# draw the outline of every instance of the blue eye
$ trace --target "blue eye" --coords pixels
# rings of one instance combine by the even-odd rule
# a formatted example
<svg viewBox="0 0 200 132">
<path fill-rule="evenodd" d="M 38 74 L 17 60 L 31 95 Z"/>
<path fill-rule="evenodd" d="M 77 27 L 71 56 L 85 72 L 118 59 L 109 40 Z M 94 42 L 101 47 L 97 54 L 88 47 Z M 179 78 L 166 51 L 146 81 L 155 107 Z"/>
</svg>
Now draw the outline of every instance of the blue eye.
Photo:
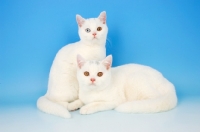
<svg viewBox="0 0 200 132">
<path fill-rule="evenodd" d="M 85 30 L 88 34 L 91 30 L 89 28 L 86 28 Z"/>
</svg>

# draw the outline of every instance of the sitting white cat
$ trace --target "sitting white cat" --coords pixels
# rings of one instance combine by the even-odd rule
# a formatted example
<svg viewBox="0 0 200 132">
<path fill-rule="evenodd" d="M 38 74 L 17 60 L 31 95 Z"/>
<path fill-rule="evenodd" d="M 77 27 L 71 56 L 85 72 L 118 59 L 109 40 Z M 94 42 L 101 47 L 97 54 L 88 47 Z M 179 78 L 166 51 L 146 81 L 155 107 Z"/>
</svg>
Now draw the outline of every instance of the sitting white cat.
<svg viewBox="0 0 200 132">
<path fill-rule="evenodd" d="M 100 111 L 109 110 L 114 109 L 119 112 L 134 113 L 152 113 L 166 111 L 171 109 L 175 107 L 177 103 L 177 98 L 175 90 L 174 85 L 165 78 L 164 78 L 162 74 L 156 70 L 150 67 L 137 64 L 129 64 L 112 68 L 111 67 L 112 59 L 111 55 L 107 57 L 101 61 L 87 61 L 82 57 L 78 54 L 77 59 L 78 66 L 77 77 L 79 84 L 79 99 L 73 102 L 68 105 L 68 110 L 75 110 L 81 107 L 80 112 L 82 114 L 91 114 Z"/>
<path fill-rule="evenodd" d="M 72 102 L 78 98 L 78 89 L 79 91 L 78 82 L 76 76 L 77 66 L 76 59 L 77 53 L 82 54 L 85 58 L 89 60 L 94 59 L 101 60 L 106 57 L 106 51 L 105 47 L 108 30 L 106 23 L 106 11 L 100 13 L 99 17 L 97 18 L 84 19 L 80 15 L 76 15 L 76 19 L 78 24 L 79 30 L 80 41 L 65 46 L 59 50 L 53 62 L 50 72 L 49 76 L 48 89 L 46 94 L 38 99 L 37 104 L 38 109 L 44 112 L 66 118 L 70 118 L 70 114 L 67 108 L 68 102 Z"/>
</svg>

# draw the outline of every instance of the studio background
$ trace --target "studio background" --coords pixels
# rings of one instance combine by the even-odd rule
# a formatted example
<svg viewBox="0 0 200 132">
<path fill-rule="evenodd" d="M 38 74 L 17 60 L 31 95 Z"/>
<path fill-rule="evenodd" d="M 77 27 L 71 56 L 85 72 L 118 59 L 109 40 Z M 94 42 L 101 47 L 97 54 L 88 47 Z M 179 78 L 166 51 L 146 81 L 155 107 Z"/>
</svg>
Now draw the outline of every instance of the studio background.
<svg viewBox="0 0 200 132">
<path fill-rule="evenodd" d="M 114 59 L 113 66 L 117 66 L 129 63 L 137 63 L 150 66 L 158 70 L 169 80 L 175 85 L 179 101 L 181 101 L 185 98 L 192 98 L 200 95 L 200 15 L 200 2 L 197 0 L 166 0 L 154 0 L 150 1 L 146 0 L 123 0 L 109 1 L 103 0 L 99 1 L 85 0 L 30 0 L 1 0 L 0 3 L 0 105 L 35 104 L 38 98 L 46 93 L 48 80 L 48 75 L 53 59 L 60 48 L 67 44 L 75 42 L 79 40 L 78 32 L 78 27 L 74 15 L 79 14 L 85 18 L 97 17 L 101 11 L 107 11 L 107 23 L 109 30 L 107 44 L 107 55 L 112 54 Z"/>
<path fill-rule="evenodd" d="M 200 0 L 113 0 L 101 0 L 97 1 L 91 0 L 0 0 L 0 131 L 5 132 L 47 132 L 95 132 L 120 132 L 124 131 L 129 132 L 147 132 L 151 131 L 158 132 L 200 132 L 200 78 Z M 46 93 L 50 68 L 54 58 L 59 49 L 67 44 L 79 41 L 78 28 L 75 17 L 78 14 L 85 18 L 98 17 L 101 11 L 107 11 L 107 24 L 109 29 L 107 42 L 106 46 L 107 50 L 107 55 L 112 54 L 114 59 L 113 66 L 117 66 L 130 63 L 137 63 L 153 67 L 159 71 L 170 81 L 175 85 L 176 90 L 178 97 L 178 102 L 177 107 L 169 111 L 153 114 L 132 114 L 120 113 L 113 110 L 105 111 L 89 115 L 80 115 L 79 110 L 70 112 L 72 118 L 66 119 L 44 113 L 37 109 L 36 104 L 37 99 Z"/>
</svg>

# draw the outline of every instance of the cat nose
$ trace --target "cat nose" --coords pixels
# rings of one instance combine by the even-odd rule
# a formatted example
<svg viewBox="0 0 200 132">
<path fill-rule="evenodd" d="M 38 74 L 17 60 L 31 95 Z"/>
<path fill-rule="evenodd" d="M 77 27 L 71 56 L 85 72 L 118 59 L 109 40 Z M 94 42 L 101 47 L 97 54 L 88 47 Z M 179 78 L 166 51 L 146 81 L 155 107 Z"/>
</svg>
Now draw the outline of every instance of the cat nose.
<svg viewBox="0 0 200 132">
<path fill-rule="evenodd" d="M 92 84 L 95 80 L 95 78 L 94 78 L 89 79 L 92 81 Z"/>
<path fill-rule="evenodd" d="M 96 33 L 91 34 L 95 36 L 96 36 Z"/>
</svg>

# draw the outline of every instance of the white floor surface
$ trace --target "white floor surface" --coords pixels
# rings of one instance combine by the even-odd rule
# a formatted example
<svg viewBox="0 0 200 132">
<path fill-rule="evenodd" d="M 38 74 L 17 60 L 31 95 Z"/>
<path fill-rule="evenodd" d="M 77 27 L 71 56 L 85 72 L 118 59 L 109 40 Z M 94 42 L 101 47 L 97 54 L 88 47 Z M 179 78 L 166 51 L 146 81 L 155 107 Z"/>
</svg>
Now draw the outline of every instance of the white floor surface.
<svg viewBox="0 0 200 132">
<path fill-rule="evenodd" d="M 200 98 L 188 98 L 186 99 L 181 99 L 177 107 L 170 111 L 161 113 L 151 114 L 131 114 L 119 113 L 115 111 L 106 111 L 97 113 L 90 115 L 80 115 L 78 111 L 71 112 L 73 118 L 66 119 L 43 113 L 37 109 L 35 105 L 3 106 L 0 107 L 0 132 L 200 132 Z"/>
</svg>

